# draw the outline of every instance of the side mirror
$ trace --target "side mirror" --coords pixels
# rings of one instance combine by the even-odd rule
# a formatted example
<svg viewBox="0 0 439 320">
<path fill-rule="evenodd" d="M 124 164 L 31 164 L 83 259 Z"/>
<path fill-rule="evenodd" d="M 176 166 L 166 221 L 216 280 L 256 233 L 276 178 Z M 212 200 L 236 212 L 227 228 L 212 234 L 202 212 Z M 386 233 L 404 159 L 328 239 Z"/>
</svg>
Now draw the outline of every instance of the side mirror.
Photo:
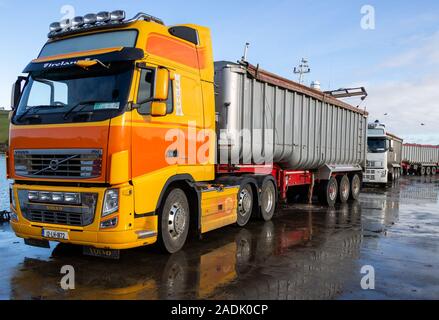
<svg viewBox="0 0 439 320">
<path fill-rule="evenodd" d="M 26 80 L 26 78 L 21 76 L 17 78 L 17 79 L 13 85 L 12 87 L 11 100 L 11 109 L 14 110 L 17 108 L 21 97 L 22 91 L 22 82 Z"/>
<path fill-rule="evenodd" d="M 168 98 L 169 84 L 169 72 L 167 69 L 161 68 L 163 69 L 157 69 L 156 79 L 155 83 L 156 83 L 154 96 L 154 100 L 163 101 L 167 100 Z"/>
<path fill-rule="evenodd" d="M 151 105 L 151 116 L 154 117 L 159 117 L 166 116 L 167 112 L 167 107 L 166 103 L 162 102 L 154 101 Z"/>
</svg>

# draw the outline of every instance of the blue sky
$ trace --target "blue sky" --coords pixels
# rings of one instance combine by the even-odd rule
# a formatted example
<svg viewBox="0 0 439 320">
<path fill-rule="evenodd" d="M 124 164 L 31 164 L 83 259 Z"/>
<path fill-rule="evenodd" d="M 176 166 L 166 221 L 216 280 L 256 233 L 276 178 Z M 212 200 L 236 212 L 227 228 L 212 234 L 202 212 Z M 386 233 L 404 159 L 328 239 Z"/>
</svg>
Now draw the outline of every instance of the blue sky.
<svg viewBox="0 0 439 320">
<path fill-rule="evenodd" d="M 0 80 L 0 106 L 8 107 L 10 103 L 10 86 L 29 61 L 35 58 L 46 39 L 49 23 L 63 18 L 62 7 L 68 5 L 74 8 L 77 15 L 104 10 L 125 9 L 129 17 L 140 11 L 160 17 L 169 25 L 183 23 L 194 23 L 211 27 L 213 37 L 215 60 L 235 60 L 242 56 L 244 42 L 250 42 L 249 61 L 255 64 L 260 63 L 261 67 L 286 77 L 296 79 L 292 70 L 302 56 L 309 59 L 312 71 L 306 78 L 308 85 L 311 80 L 320 80 L 323 90 L 362 85 L 368 89 L 370 96 L 363 105 L 371 114 L 370 120 L 379 119 L 386 123 L 392 132 L 414 142 L 439 143 L 439 2 L 434 0 L 416 1 L 350 1 L 346 0 L 322 1 L 295 1 L 291 0 L 275 1 L 206 1 L 190 0 L 144 1 L 140 0 L 110 1 L 101 0 L 85 1 L 50 0 L 21 4 L 8 0 L 0 0 L 0 8 L 3 17 L 0 21 L 2 48 L 0 52 L 1 75 Z M 364 5 L 372 5 L 375 9 L 375 30 L 362 30 L 360 23 L 362 18 L 361 9 Z"/>
</svg>

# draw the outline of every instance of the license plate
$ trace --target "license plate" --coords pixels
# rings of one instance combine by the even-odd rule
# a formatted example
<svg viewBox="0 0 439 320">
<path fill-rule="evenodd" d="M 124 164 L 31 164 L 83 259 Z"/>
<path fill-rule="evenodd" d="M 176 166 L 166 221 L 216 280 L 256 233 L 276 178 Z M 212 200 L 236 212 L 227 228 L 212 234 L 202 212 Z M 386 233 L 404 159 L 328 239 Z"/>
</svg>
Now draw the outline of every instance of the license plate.
<svg viewBox="0 0 439 320">
<path fill-rule="evenodd" d="M 59 240 L 68 240 L 69 238 L 68 232 L 51 230 L 43 229 L 42 232 L 42 236 L 45 238 L 47 238 Z"/>
</svg>

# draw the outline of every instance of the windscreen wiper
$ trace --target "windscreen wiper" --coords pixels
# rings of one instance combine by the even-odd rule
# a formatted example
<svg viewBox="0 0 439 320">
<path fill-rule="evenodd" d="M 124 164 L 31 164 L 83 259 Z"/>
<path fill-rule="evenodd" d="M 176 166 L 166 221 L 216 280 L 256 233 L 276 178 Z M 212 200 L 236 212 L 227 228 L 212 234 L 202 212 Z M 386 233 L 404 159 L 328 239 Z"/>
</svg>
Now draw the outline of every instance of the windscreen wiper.
<svg viewBox="0 0 439 320">
<path fill-rule="evenodd" d="M 85 108 L 86 106 L 97 103 L 104 102 L 102 101 L 91 100 L 89 101 L 82 101 L 78 103 L 73 106 L 66 112 L 64 116 L 64 120 L 67 120 L 71 113 L 72 114 L 78 107 L 83 106 L 77 111 L 79 112 Z"/>
<path fill-rule="evenodd" d="M 37 106 L 31 107 L 27 109 L 20 115 L 16 118 L 16 121 L 21 122 L 21 121 L 30 111 L 34 111 L 35 109 L 35 112 L 39 110 L 40 109 L 52 107 L 55 107 L 51 105 L 39 105 L 41 106 Z M 40 118 L 40 115 L 34 114 L 31 115 Z"/>
</svg>

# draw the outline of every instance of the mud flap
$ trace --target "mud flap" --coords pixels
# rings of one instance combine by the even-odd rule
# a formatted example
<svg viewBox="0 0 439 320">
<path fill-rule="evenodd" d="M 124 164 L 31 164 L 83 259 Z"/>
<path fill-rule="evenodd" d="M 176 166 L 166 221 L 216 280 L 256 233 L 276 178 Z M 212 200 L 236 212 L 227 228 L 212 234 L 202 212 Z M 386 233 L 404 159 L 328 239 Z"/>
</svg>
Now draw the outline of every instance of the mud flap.
<svg viewBox="0 0 439 320">
<path fill-rule="evenodd" d="M 102 249 L 91 247 L 83 246 L 83 253 L 84 255 L 108 259 L 117 260 L 120 258 L 120 250 L 106 249 Z"/>
</svg>

